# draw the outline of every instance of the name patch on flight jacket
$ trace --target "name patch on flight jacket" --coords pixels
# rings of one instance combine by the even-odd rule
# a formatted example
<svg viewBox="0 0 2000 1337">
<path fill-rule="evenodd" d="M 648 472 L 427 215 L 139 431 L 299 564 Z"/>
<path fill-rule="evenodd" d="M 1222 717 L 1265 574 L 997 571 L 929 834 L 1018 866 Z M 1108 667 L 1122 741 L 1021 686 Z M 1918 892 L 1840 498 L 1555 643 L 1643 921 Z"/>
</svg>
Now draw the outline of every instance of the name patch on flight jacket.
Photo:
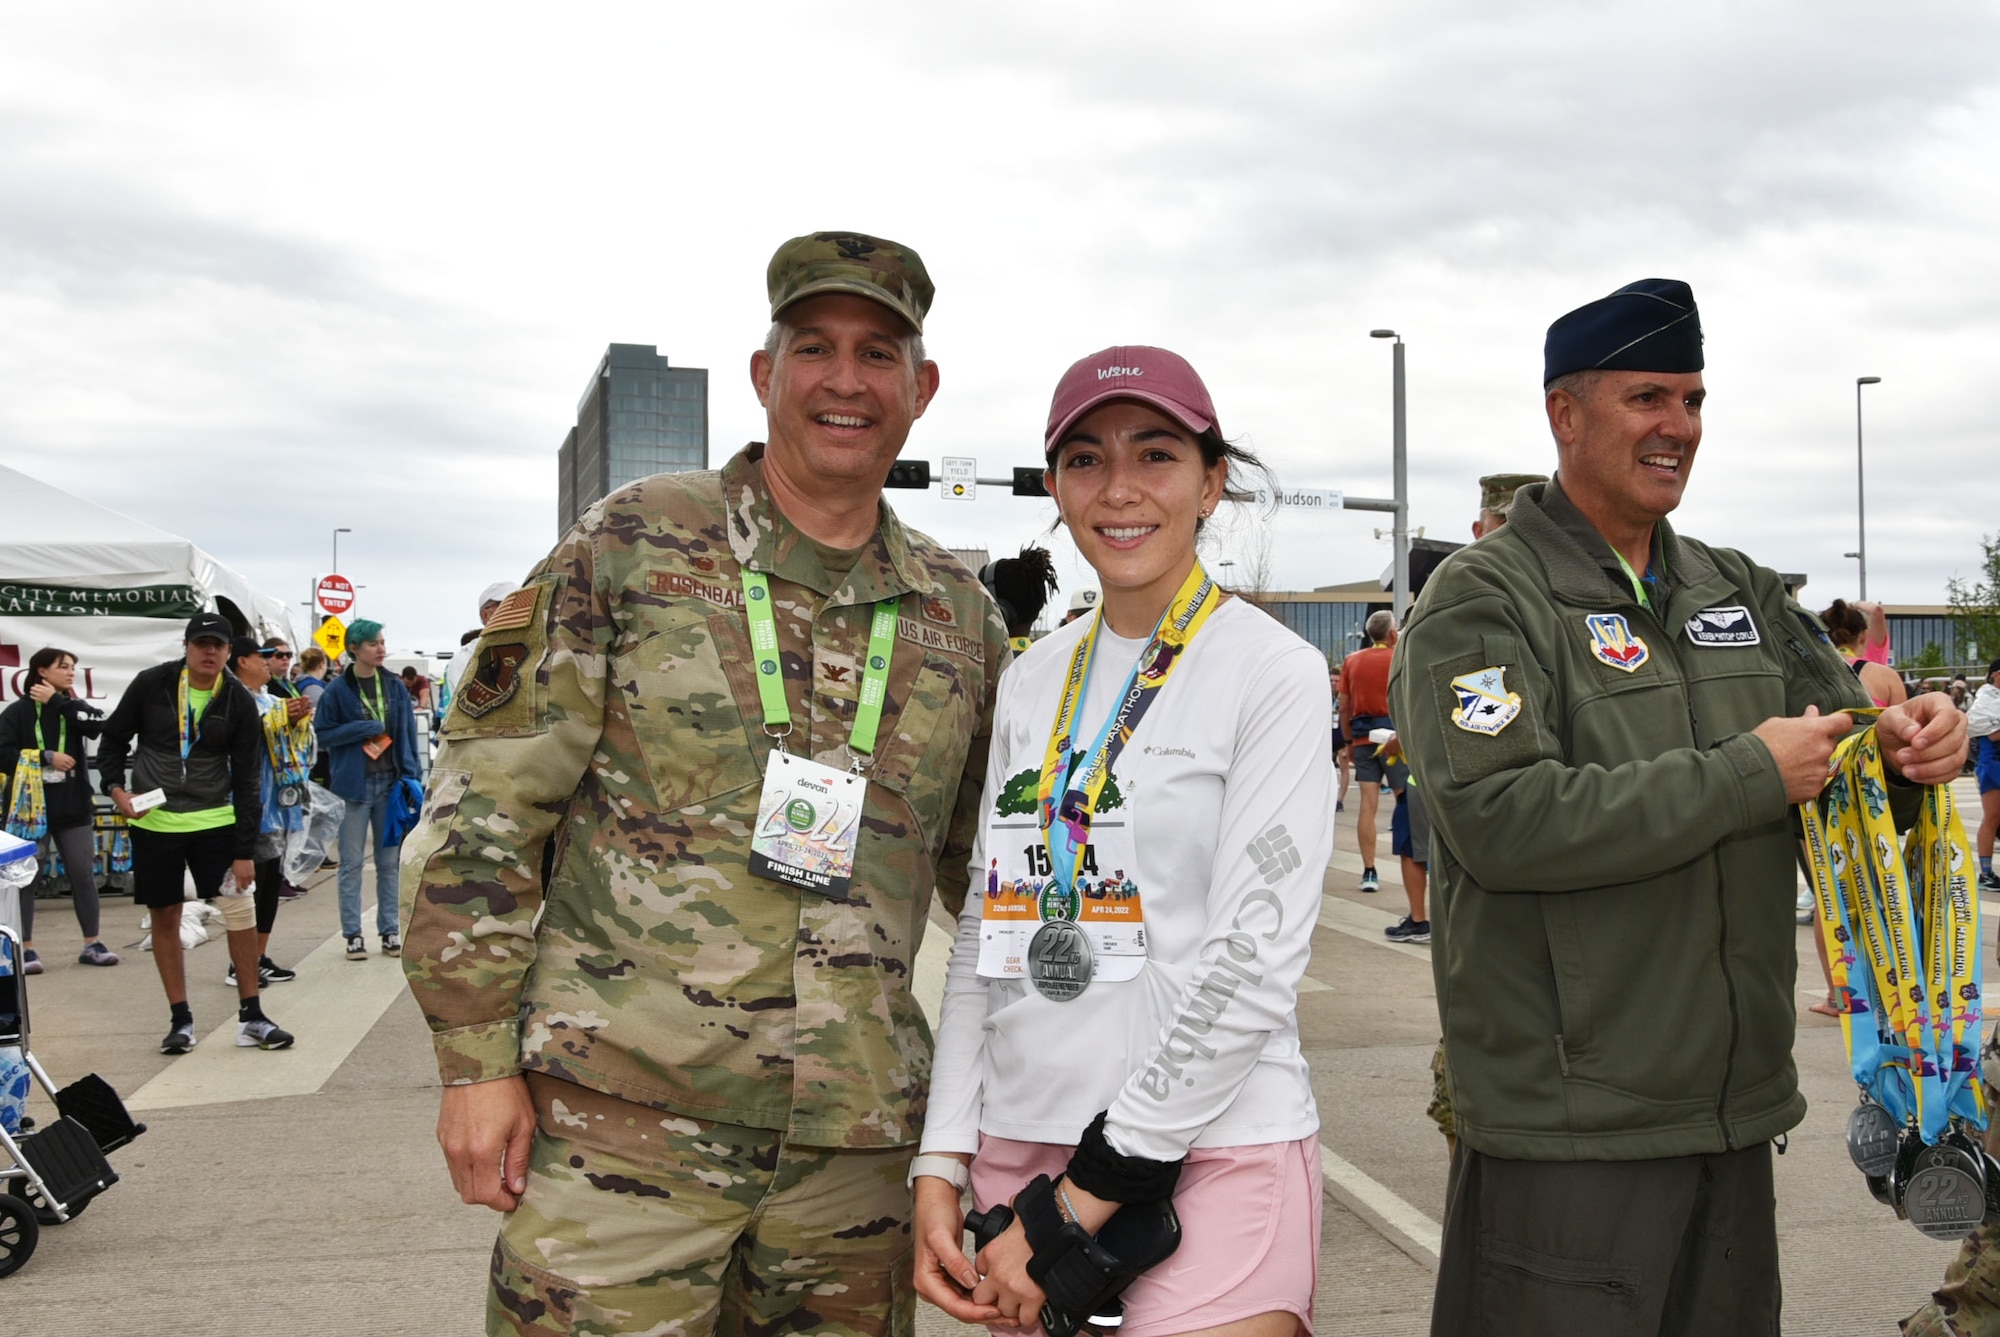
<svg viewBox="0 0 2000 1337">
<path fill-rule="evenodd" d="M 1761 644 L 1761 633 L 1748 607 L 1737 605 L 1704 609 L 1696 613 L 1685 625 L 1690 643 L 1700 646 L 1750 646 Z"/>
</svg>

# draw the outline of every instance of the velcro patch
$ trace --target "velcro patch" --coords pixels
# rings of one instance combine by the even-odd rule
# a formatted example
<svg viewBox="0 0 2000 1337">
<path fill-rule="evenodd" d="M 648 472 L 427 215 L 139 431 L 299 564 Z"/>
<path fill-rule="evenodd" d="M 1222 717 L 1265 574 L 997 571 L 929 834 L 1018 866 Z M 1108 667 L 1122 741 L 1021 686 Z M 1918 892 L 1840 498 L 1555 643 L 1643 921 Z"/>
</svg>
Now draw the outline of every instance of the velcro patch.
<svg viewBox="0 0 2000 1337">
<path fill-rule="evenodd" d="M 1457 727 L 1468 732 L 1490 736 L 1499 734 L 1520 715 L 1522 707 L 1521 696 L 1506 690 L 1504 682 L 1505 666 L 1482 668 L 1475 673 L 1453 677 L 1451 685 L 1459 700 L 1459 707 L 1451 714 L 1451 721 Z"/>
<path fill-rule="evenodd" d="M 742 588 L 697 579 L 679 571 L 648 570 L 647 575 L 647 593 L 654 595 L 672 597 L 695 597 L 721 608 L 735 610 L 746 606 Z"/>
<path fill-rule="evenodd" d="M 1493 665 L 1479 655 L 1467 655 L 1430 665 L 1434 704 L 1454 783 L 1468 783 L 1539 760 L 1542 753 L 1531 693 L 1506 691 L 1504 682 L 1505 670 L 1512 669 L 1516 674 L 1535 671 L 1518 665 Z M 1526 727 L 1512 728 L 1517 721 Z"/>
<path fill-rule="evenodd" d="M 984 652 L 983 641 L 979 638 L 946 631 L 906 617 L 898 617 L 898 638 L 935 650 L 942 650 L 975 660 L 982 659 Z"/>
<path fill-rule="evenodd" d="M 560 576 L 544 576 L 509 597 L 501 612 L 508 615 L 504 627 L 500 615 L 488 622 L 475 646 L 468 652 L 472 657 L 463 677 L 456 682 L 442 732 L 445 738 L 522 737 L 546 730 L 548 687 L 540 678 L 549 652 L 551 606 L 567 579 Z"/>
<path fill-rule="evenodd" d="M 459 689 L 458 703 L 466 715 L 474 719 L 483 717 L 513 698 L 520 687 L 523 668 L 531 650 L 522 642 L 490 643 L 482 639 L 476 652 L 477 658 L 470 675 Z"/>
<path fill-rule="evenodd" d="M 483 628 L 488 632 L 516 630 L 529 626 L 534 619 L 542 587 L 531 585 L 515 591 L 504 599 Z"/>
<path fill-rule="evenodd" d="M 1712 647 L 1761 645 L 1760 629 L 1747 606 L 1736 605 L 1702 609 L 1685 623 L 1689 641 L 1694 645 Z"/>
</svg>

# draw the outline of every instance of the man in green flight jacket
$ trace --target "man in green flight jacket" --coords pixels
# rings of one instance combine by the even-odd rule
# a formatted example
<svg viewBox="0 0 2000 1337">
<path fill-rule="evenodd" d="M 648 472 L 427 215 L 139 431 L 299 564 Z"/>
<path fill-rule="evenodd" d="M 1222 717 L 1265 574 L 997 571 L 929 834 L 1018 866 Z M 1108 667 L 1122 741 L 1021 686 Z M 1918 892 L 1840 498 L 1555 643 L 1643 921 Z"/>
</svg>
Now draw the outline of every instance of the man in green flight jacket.
<svg viewBox="0 0 2000 1337">
<path fill-rule="evenodd" d="M 1451 557 L 1429 581 L 1401 642 L 1392 677 L 1392 710 L 1432 815 L 1433 960 L 1460 1140 L 1452 1164 L 1432 1333 L 1777 1333 L 1780 1303 L 1770 1142 L 1804 1115 L 1794 1062 L 1796 804 L 1816 795 L 1866 693 L 1771 569 L 1674 533 L 1664 518 L 1679 505 L 1701 440 L 1703 395 L 1700 318 L 1687 283 L 1647 278 L 1561 317 L 1545 347 L 1546 408 L 1559 458 L 1556 478 L 1520 489 L 1505 529 Z M 1962 716 L 1935 693 L 1886 711 L 1879 722 L 1900 822 L 1914 817 L 1916 786 L 1950 780 L 1967 752 Z"/>
</svg>

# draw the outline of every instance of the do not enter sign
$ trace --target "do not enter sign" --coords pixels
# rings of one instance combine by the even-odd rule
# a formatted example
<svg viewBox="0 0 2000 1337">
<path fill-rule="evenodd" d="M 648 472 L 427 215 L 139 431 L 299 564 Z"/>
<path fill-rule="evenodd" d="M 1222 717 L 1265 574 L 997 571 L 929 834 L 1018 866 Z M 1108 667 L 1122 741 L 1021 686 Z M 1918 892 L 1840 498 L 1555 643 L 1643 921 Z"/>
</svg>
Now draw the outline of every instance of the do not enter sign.
<svg viewBox="0 0 2000 1337">
<path fill-rule="evenodd" d="M 345 577 L 337 574 L 330 574 L 322 578 L 316 588 L 315 595 L 317 606 L 321 612 L 331 615 L 341 615 L 347 613 L 353 606 L 355 599 L 354 587 Z"/>
</svg>

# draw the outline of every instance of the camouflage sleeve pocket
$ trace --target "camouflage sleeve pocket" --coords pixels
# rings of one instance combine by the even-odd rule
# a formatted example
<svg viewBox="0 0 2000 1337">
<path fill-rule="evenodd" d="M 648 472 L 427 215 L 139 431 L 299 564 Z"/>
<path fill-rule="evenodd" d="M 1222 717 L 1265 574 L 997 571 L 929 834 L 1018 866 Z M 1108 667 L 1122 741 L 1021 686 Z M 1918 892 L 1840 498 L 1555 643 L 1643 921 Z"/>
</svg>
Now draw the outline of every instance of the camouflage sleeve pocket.
<svg viewBox="0 0 2000 1337">
<path fill-rule="evenodd" d="M 1518 662 L 1499 662 L 1487 651 L 1501 647 L 1483 644 L 1481 652 L 1431 664 L 1429 668 L 1433 687 L 1433 705 L 1454 782 L 1464 784 L 1537 761 L 1542 755 L 1538 723 L 1531 695 L 1522 691 L 1521 674 L 1532 670 Z"/>
<path fill-rule="evenodd" d="M 486 625 L 472 652 L 472 663 L 459 680 L 441 733 L 444 739 L 519 737 L 546 732 L 549 722 L 547 678 L 551 603 L 567 577 L 557 576 L 540 579 L 509 596 Z"/>
</svg>

